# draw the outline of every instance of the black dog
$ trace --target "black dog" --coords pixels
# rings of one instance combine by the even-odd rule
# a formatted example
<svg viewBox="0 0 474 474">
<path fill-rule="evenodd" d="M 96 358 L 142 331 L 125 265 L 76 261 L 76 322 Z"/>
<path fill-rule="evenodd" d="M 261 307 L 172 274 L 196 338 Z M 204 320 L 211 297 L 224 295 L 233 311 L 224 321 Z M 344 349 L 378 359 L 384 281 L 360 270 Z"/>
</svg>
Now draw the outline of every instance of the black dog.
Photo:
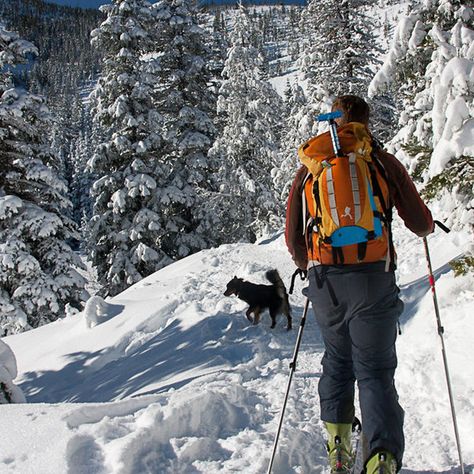
<svg viewBox="0 0 474 474">
<path fill-rule="evenodd" d="M 274 328 L 276 324 L 276 316 L 281 313 L 287 317 L 287 328 L 289 331 L 292 327 L 291 312 L 288 297 L 285 286 L 279 275 L 277 270 L 270 270 L 266 272 L 266 277 L 273 285 L 264 285 L 251 283 L 235 276 L 227 285 L 224 295 L 227 296 L 235 295 L 250 305 L 246 313 L 247 319 L 255 325 L 259 323 L 261 313 L 268 307 L 272 322 L 271 328 Z M 254 314 L 253 321 L 250 315 Z"/>
</svg>

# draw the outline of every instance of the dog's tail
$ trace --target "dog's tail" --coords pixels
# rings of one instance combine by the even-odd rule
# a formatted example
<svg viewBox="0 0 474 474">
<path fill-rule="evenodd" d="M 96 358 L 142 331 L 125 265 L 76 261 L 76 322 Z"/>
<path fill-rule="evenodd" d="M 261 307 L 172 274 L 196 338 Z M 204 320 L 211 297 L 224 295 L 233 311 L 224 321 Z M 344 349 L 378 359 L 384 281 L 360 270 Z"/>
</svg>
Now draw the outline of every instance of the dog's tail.
<svg viewBox="0 0 474 474">
<path fill-rule="evenodd" d="M 289 316 L 291 314 L 291 310 L 287 293 L 286 288 L 277 270 L 273 269 L 274 270 L 268 270 L 265 275 L 269 282 L 273 284 L 277 290 L 278 294 L 281 298 L 283 302 L 282 309 L 281 307 L 283 313 Z"/>
</svg>

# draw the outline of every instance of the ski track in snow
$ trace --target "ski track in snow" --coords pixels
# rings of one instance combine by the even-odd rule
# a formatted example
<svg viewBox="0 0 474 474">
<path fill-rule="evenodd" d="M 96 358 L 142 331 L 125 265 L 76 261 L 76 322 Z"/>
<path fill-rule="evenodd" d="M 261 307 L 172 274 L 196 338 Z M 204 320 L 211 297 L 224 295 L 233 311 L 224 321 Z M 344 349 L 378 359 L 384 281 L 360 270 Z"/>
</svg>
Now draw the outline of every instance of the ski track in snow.
<svg viewBox="0 0 474 474">
<path fill-rule="evenodd" d="M 227 245 L 189 257 L 151 276 L 106 303 L 114 309 L 115 317 L 106 317 L 90 330 L 80 314 L 36 331 L 38 337 L 50 340 L 51 334 L 65 338 L 64 346 L 51 344 L 50 350 L 59 354 L 52 359 L 41 353 L 35 370 L 33 355 L 28 362 L 22 359 L 34 331 L 5 339 L 16 353 L 21 374 L 18 382 L 31 402 L 50 402 L 3 406 L 5 421 L 19 431 L 10 437 L 0 435 L 0 473 L 40 474 L 165 473 L 266 473 L 281 410 L 304 301 L 298 279 L 291 299 L 295 329 L 287 333 L 282 316 L 272 332 L 268 313 L 263 316 L 259 326 L 250 326 L 244 314 L 247 305 L 234 297 L 223 297 L 226 282 L 234 275 L 259 283 L 265 282 L 265 270 L 277 267 L 287 286 L 294 268 L 287 254 L 282 235 L 257 245 Z M 399 279 L 406 306 L 398 348 L 400 362 L 396 382 L 406 414 L 407 444 L 404 473 L 454 472 L 457 461 L 441 357 L 421 242 L 406 233 L 400 233 L 398 247 L 404 251 Z M 273 473 L 327 473 L 324 432 L 319 416 L 317 384 L 321 373 L 322 342 L 310 309 L 287 407 Z M 474 418 L 472 369 L 462 370 L 472 333 L 473 288 L 471 276 L 453 279 L 445 263 L 461 251 L 435 235 L 432 242 L 442 317 L 446 317 L 446 344 L 453 370 L 452 375 L 465 461 L 471 471 L 474 463 Z M 70 332 L 71 341 L 89 337 L 90 348 L 80 351 L 67 340 Z"/>
</svg>

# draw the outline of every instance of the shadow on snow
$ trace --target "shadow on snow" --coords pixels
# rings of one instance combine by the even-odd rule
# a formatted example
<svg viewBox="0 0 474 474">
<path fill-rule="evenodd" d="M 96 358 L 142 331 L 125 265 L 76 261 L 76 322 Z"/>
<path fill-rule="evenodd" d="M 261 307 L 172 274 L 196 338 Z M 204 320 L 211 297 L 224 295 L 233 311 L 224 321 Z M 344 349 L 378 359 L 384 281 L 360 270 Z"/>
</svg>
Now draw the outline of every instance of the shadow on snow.
<svg viewBox="0 0 474 474">
<path fill-rule="evenodd" d="M 401 286 L 401 298 L 404 302 L 405 306 L 403 314 L 400 318 L 400 322 L 403 324 L 407 322 L 414 317 L 418 310 L 419 305 L 425 294 L 431 289 L 427 275 L 407 284 Z M 442 275 L 450 272 L 452 269 L 448 263 L 433 271 L 434 276 L 436 281 Z"/>
<path fill-rule="evenodd" d="M 118 346 L 94 352 L 79 352 L 68 354 L 69 362 L 61 369 L 56 371 L 30 372 L 25 374 L 21 386 L 29 402 L 37 403 L 76 402 L 103 402 L 126 398 L 138 394 L 151 394 L 174 388 L 178 388 L 201 376 L 221 371 L 228 371 L 239 364 L 251 361 L 257 352 L 264 352 L 263 364 L 274 358 L 291 357 L 297 331 L 286 332 L 283 319 L 278 320 L 277 327 L 270 332 L 268 319 L 264 316 L 258 327 L 250 326 L 242 313 L 238 312 L 232 315 L 220 313 L 207 317 L 184 330 L 179 319 L 173 320 L 168 326 L 134 349 L 127 352 L 128 340 Z M 272 338 L 277 342 L 276 348 L 268 347 Z M 297 317 L 299 308 L 295 308 L 294 312 Z"/>
</svg>

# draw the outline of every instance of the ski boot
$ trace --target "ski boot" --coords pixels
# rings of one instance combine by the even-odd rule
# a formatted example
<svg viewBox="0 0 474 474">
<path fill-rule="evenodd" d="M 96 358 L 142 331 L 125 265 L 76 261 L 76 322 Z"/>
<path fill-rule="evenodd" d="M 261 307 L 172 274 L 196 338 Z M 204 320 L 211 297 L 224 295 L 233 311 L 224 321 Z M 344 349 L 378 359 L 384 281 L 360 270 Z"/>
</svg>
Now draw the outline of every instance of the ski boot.
<svg viewBox="0 0 474 474">
<path fill-rule="evenodd" d="M 352 424 L 340 423 L 332 423 L 324 422 L 329 436 L 327 446 L 329 462 L 331 470 L 331 474 L 342 473 L 350 473 L 353 465 L 354 459 L 352 453 L 351 438 Z"/>
<path fill-rule="evenodd" d="M 381 451 L 377 452 L 370 457 L 366 464 L 365 470 L 365 474 L 396 474 L 397 470 L 397 463 L 394 457 L 389 451 Z"/>
</svg>

